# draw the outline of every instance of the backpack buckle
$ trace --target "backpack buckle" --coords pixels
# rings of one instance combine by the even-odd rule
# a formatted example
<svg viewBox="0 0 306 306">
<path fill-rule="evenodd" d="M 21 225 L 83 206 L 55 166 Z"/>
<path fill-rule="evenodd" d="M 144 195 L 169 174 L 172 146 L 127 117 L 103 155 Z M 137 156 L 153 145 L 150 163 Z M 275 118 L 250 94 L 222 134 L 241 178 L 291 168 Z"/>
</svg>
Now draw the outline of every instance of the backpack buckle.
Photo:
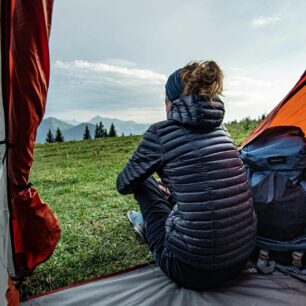
<svg viewBox="0 0 306 306">
<path fill-rule="evenodd" d="M 270 251 L 266 250 L 261 249 L 259 253 L 259 257 L 263 260 L 268 260 L 269 258 L 269 252 Z"/>
<path fill-rule="evenodd" d="M 261 249 L 259 253 L 259 255 L 257 263 L 257 267 L 260 272 L 264 274 L 271 274 L 275 269 L 275 261 L 269 261 L 269 252 L 270 251 Z"/>
<path fill-rule="evenodd" d="M 293 259 L 292 261 L 292 265 L 299 268 L 302 267 L 303 263 L 302 265 L 302 259 L 304 254 L 303 251 L 294 251 L 292 254 Z"/>
</svg>

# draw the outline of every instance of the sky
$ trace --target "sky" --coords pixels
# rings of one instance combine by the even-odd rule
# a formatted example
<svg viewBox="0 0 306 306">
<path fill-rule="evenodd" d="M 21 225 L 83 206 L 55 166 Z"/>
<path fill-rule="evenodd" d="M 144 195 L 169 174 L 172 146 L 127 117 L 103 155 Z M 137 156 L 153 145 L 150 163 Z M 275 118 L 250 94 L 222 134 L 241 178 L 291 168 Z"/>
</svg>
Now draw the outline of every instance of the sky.
<svg viewBox="0 0 306 306">
<path fill-rule="evenodd" d="M 279 0 L 157 0 L 55 0 L 50 41 L 51 76 L 45 117 L 53 116 L 62 119 L 86 121 L 97 115 L 124 120 L 133 120 L 139 123 L 153 123 L 166 119 L 164 102 L 166 81 L 170 73 L 191 61 L 204 60 L 215 60 L 224 72 L 224 91 L 222 99 L 226 107 L 225 122 L 246 117 L 256 118 L 264 113 L 269 113 L 273 108 L 292 88 L 304 71 L 306 60 L 306 2 L 302 0 L 291 1 Z"/>
</svg>

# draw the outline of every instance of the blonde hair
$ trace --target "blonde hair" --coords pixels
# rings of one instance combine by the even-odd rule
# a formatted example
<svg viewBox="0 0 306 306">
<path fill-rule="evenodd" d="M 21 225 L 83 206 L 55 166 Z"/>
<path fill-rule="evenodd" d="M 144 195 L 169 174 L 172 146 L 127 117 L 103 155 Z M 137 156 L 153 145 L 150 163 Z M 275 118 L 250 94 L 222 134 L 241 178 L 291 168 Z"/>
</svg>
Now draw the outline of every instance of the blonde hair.
<svg viewBox="0 0 306 306">
<path fill-rule="evenodd" d="M 191 94 L 202 95 L 210 94 L 210 102 L 213 102 L 213 98 L 217 95 L 222 95 L 223 87 L 223 73 L 215 61 L 200 61 L 198 62 L 191 62 L 181 69 L 180 74 L 180 78 L 182 82 L 184 87 L 184 91 L 182 96 L 193 95 Z"/>
</svg>

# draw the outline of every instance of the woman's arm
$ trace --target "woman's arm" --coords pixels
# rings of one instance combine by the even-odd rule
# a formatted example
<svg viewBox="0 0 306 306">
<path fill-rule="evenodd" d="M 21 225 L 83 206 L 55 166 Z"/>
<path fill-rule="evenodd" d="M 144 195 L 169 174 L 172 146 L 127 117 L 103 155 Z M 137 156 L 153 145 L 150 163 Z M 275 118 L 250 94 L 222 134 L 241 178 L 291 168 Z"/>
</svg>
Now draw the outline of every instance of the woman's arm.
<svg viewBox="0 0 306 306">
<path fill-rule="evenodd" d="M 124 168 L 118 176 L 116 184 L 118 192 L 122 194 L 128 194 L 133 193 L 139 183 L 140 183 L 146 179 L 151 175 L 159 168 L 161 167 L 162 163 L 163 156 L 158 138 L 155 128 L 153 124 L 147 131 L 144 135 L 138 147 L 129 160 Z"/>
</svg>

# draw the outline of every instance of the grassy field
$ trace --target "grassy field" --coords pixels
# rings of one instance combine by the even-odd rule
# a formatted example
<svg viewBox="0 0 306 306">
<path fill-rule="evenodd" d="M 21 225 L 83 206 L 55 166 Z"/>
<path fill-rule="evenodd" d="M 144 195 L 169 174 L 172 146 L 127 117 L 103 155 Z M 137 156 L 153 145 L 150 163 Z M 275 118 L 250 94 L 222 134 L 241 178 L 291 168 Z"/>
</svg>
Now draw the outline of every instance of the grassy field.
<svg viewBox="0 0 306 306">
<path fill-rule="evenodd" d="M 153 260 L 146 246 L 139 243 L 136 239 L 126 218 L 126 213 L 132 209 L 137 209 L 137 204 L 132 196 L 122 196 L 116 190 L 115 182 L 117 176 L 141 140 L 141 136 L 123 137 L 48 144 L 39 144 L 35 146 L 34 160 L 30 180 L 40 193 L 41 198 L 48 203 L 59 220 L 62 228 L 62 233 L 60 241 L 52 257 L 36 269 L 33 275 L 27 278 L 21 286 L 21 292 L 23 297 L 48 291 L 99 276 L 131 267 L 149 262 Z M 227 126 L 237 144 L 259 123 L 252 120 L 253 124 L 233 123 Z"/>
</svg>

